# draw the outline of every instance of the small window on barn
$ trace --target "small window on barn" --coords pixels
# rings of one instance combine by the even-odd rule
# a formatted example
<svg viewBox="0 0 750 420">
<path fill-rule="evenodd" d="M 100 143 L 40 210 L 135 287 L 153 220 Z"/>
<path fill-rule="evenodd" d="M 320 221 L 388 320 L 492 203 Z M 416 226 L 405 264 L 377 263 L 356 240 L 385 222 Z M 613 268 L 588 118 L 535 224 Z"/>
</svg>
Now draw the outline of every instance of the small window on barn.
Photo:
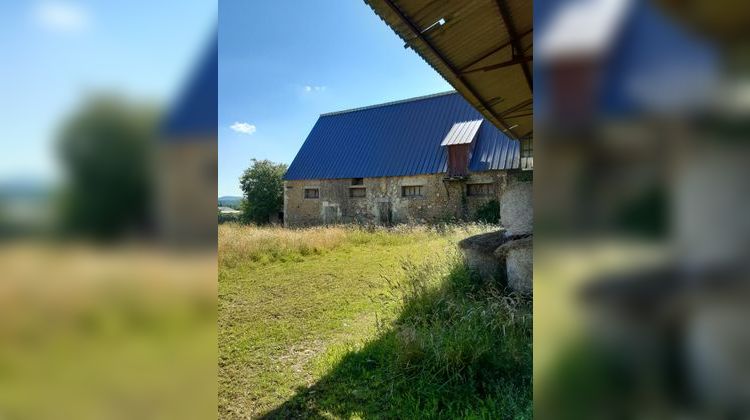
<svg viewBox="0 0 750 420">
<path fill-rule="evenodd" d="M 363 185 L 363 178 L 353 178 L 352 181 L 351 185 L 354 186 L 359 186 Z"/>
<path fill-rule="evenodd" d="M 305 188 L 304 191 L 304 198 L 307 199 L 318 199 L 319 197 L 319 189 L 317 188 Z"/>
<path fill-rule="evenodd" d="M 494 185 L 489 183 L 482 184 L 467 184 L 467 196 L 489 196 L 494 194 Z"/>
<path fill-rule="evenodd" d="M 521 162 L 521 169 L 533 169 L 533 142 L 531 138 L 525 138 L 520 140 L 521 146 L 520 154 Z"/>
<path fill-rule="evenodd" d="M 402 197 L 421 197 L 422 195 L 422 186 L 402 186 Z"/>
<path fill-rule="evenodd" d="M 361 188 L 350 188 L 349 191 L 349 196 L 353 198 L 361 198 L 366 196 L 366 188 L 359 187 Z"/>
</svg>

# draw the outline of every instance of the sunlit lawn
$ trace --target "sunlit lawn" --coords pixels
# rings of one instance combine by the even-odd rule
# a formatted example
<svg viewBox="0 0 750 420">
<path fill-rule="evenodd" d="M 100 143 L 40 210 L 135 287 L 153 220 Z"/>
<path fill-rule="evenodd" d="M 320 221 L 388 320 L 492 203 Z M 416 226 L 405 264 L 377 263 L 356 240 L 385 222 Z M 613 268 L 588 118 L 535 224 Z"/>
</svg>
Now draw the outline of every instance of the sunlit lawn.
<svg viewBox="0 0 750 420">
<path fill-rule="evenodd" d="M 441 229 L 409 228 L 394 231 L 332 228 L 293 231 L 274 228 L 220 226 L 219 315 L 219 415 L 225 418 L 240 418 L 264 415 L 279 417 L 350 417 L 462 415 L 530 415 L 530 316 L 514 336 L 509 327 L 505 349 L 492 334 L 504 328 L 505 308 L 500 306 L 503 298 L 469 292 L 475 289 L 457 257 L 456 241 L 489 228 L 480 226 Z M 481 378 L 481 366 L 487 366 L 486 373 L 506 372 L 508 378 Z M 466 290 L 445 286 L 452 279 Z M 410 284 L 407 271 L 416 278 Z M 418 283 L 423 290 L 413 290 Z"/>
</svg>

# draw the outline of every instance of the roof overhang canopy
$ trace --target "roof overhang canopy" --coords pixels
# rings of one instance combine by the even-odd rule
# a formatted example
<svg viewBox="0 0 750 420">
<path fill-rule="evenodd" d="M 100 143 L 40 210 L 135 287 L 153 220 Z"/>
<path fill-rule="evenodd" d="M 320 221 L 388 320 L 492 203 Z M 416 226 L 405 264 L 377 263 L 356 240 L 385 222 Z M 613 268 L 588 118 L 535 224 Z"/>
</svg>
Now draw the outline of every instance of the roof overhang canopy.
<svg viewBox="0 0 750 420">
<path fill-rule="evenodd" d="M 533 13 L 531 0 L 473 0 L 459 1 L 437 0 L 364 0 L 376 13 L 415 51 L 440 74 L 471 104 L 491 122 L 510 136 L 516 138 L 531 136 L 533 132 L 533 81 L 532 77 Z"/>
</svg>

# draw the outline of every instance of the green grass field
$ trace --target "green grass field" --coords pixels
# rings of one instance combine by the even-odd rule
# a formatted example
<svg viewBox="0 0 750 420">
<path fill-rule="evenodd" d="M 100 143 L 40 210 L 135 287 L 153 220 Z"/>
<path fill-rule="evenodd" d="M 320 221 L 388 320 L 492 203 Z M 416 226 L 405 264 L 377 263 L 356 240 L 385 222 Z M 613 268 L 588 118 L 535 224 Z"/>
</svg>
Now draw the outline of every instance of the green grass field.
<svg viewBox="0 0 750 420">
<path fill-rule="evenodd" d="M 292 230 L 221 225 L 219 230 L 219 415 L 224 418 L 268 417 L 273 418 L 531 418 L 531 302 L 504 292 L 500 286 L 480 282 L 465 269 L 455 245 L 462 238 L 489 229 L 482 226 L 427 228 L 364 229 L 338 227 Z"/>
<path fill-rule="evenodd" d="M 39 419 L 66 418 L 78 419 L 151 418 L 205 419 L 215 415 L 217 388 L 215 377 L 217 353 L 216 344 L 216 255 L 212 252 L 198 251 L 183 253 L 143 244 L 121 244 L 105 247 L 90 243 L 22 241 L 0 243 L 0 343 L 0 419 L 34 418 Z"/>
</svg>

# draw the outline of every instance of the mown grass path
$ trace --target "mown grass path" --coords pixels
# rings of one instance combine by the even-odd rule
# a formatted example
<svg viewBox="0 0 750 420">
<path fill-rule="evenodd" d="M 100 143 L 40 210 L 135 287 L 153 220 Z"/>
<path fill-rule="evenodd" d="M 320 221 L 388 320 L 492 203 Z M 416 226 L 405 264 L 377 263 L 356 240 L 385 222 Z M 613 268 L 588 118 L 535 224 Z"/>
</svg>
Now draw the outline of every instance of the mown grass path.
<svg viewBox="0 0 750 420">
<path fill-rule="evenodd" d="M 367 243 L 347 243 L 322 253 L 305 256 L 291 254 L 279 260 L 261 264 L 250 262 L 219 266 L 219 416 L 227 418 L 242 418 L 258 416 L 275 408 L 294 396 L 296 388 L 308 386 L 322 376 L 314 367 L 314 362 L 332 346 L 353 345 L 367 341 L 376 334 L 376 317 L 388 318 L 393 315 L 392 301 L 386 298 L 388 287 L 384 277 L 400 275 L 402 260 L 407 259 L 418 264 L 430 255 L 442 253 L 464 235 L 443 235 L 429 234 L 395 240 L 377 240 Z"/>
</svg>

